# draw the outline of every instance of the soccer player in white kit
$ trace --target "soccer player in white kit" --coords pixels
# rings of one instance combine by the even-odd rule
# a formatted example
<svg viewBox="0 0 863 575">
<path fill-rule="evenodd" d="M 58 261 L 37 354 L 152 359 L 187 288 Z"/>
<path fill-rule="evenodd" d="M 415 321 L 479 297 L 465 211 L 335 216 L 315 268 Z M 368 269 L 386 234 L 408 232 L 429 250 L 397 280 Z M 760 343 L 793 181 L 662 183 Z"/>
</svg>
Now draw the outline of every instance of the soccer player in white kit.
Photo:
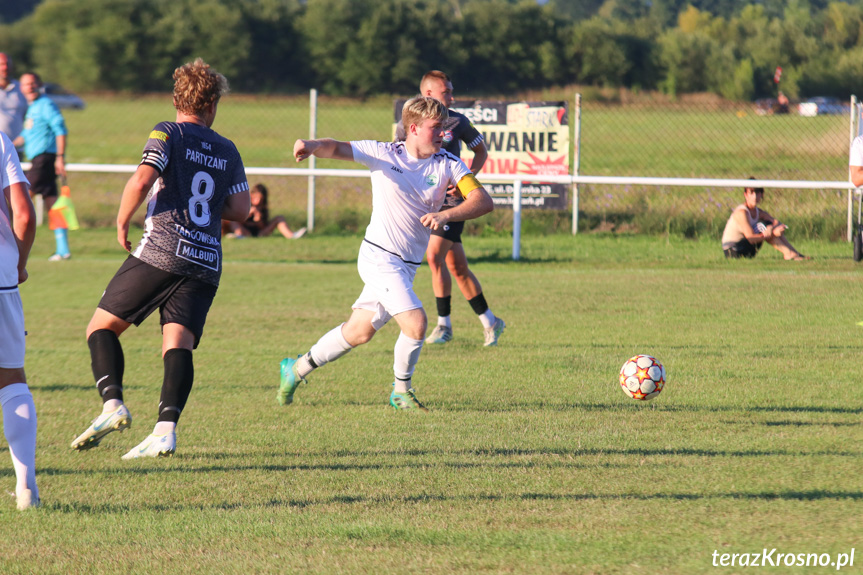
<svg viewBox="0 0 863 575">
<path fill-rule="evenodd" d="M 492 199 L 463 162 L 441 148 L 444 136 L 444 123 L 448 116 L 446 106 L 434 98 L 419 96 L 405 103 L 402 117 L 407 134 L 404 142 L 353 141 L 347 142 L 325 139 L 296 141 L 293 152 L 297 162 L 313 156 L 353 161 L 366 165 L 372 172 L 373 211 L 358 257 L 358 271 L 365 285 L 357 301 L 353 304 L 350 318 L 321 337 L 305 355 L 282 359 L 277 399 L 281 405 L 290 405 L 297 387 L 313 370 L 341 357 L 357 346 L 366 343 L 392 318 L 402 329 L 394 349 L 394 382 L 389 403 L 396 409 L 426 409 L 416 398 L 411 381 L 425 337 L 427 318 L 421 302 L 413 290 L 413 281 L 429 241 L 430 231 L 453 221 L 474 219 L 493 211 Z M 457 207 L 440 212 L 449 185 L 454 185 L 466 201 Z"/>
<path fill-rule="evenodd" d="M 23 309 L 18 286 L 27 279 L 26 265 L 36 230 L 35 210 L 29 195 L 29 184 L 20 165 L 17 153 L 12 143 L 4 133 L 0 133 L 0 187 L 3 191 L 3 199 L 0 203 L 0 403 L 2 407 L 4 433 L 7 440 L 16 476 L 17 507 L 21 510 L 38 506 L 40 501 L 35 474 L 35 459 L 37 424 L 34 401 L 26 382 L 25 367 L 25 329 Z"/>
</svg>

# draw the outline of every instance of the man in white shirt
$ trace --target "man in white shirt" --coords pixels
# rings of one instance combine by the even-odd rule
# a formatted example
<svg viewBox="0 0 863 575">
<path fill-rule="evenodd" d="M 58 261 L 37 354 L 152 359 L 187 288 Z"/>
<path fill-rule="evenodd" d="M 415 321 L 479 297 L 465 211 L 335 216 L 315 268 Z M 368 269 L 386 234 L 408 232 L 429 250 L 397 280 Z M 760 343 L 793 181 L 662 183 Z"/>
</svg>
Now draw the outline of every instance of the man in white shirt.
<svg viewBox="0 0 863 575">
<path fill-rule="evenodd" d="M 23 309 L 18 286 L 28 278 L 26 263 L 34 240 L 36 227 L 35 212 L 29 193 L 29 185 L 11 141 L 4 133 L 0 133 L 0 188 L 3 192 L 3 198 L 0 202 L 0 343 L 0 404 L 2 408 L 4 434 L 7 440 L 16 476 L 17 508 L 22 510 L 38 506 L 40 501 L 35 474 L 35 460 L 37 421 L 33 397 L 27 385 L 24 368 L 25 358 L 25 329 Z"/>
<path fill-rule="evenodd" d="M 297 387 L 313 370 L 346 354 L 355 347 L 370 341 L 377 331 L 393 318 L 402 330 L 394 348 L 394 381 L 389 403 L 396 409 L 426 409 L 416 398 L 411 381 L 425 337 L 427 318 L 421 302 L 413 290 L 413 280 L 429 241 L 430 232 L 450 222 L 474 219 L 492 211 L 494 203 L 467 166 L 458 158 L 441 149 L 444 136 L 444 123 L 448 116 L 446 106 L 434 98 L 419 96 L 405 103 L 402 117 L 407 135 L 404 142 L 313 140 L 297 140 L 294 146 L 294 155 L 298 162 L 314 156 L 359 162 L 372 171 L 373 212 L 358 256 L 358 270 L 365 285 L 348 320 L 327 333 L 303 356 L 283 359 L 280 366 L 280 387 L 276 397 L 281 405 L 290 405 Z M 458 207 L 439 212 L 450 184 L 466 199 Z"/>
<path fill-rule="evenodd" d="M 850 149 L 849 168 L 849 174 L 852 182 L 855 186 L 859 187 L 863 186 L 863 135 L 856 137 L 853 141 Z"/>
<path fill-rule="evenodd" d="M 5 133 L 13 142 L 22 131 L 28 103 L 17 81 L 13 80 L 12 69 L 12 60 L 7 54 L 0 52 L 0 132 Z"/>
</svg>

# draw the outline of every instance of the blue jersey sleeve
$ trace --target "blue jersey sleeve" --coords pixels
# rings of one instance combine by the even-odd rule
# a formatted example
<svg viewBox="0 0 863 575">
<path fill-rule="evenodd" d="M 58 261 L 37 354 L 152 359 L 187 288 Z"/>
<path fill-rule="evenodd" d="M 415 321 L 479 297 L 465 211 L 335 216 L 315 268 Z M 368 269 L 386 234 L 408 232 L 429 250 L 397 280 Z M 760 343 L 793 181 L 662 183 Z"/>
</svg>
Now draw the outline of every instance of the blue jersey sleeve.
<svg viewBox="0 0 863 575">
<path fill-rule="evenodd" d="M 55 136 L 66 136 L 68 133 L 64 118 L 61 112 L 53 102 L 46 98 L 48 115 L 48 121 L 51 129 Z"/>
</svg>

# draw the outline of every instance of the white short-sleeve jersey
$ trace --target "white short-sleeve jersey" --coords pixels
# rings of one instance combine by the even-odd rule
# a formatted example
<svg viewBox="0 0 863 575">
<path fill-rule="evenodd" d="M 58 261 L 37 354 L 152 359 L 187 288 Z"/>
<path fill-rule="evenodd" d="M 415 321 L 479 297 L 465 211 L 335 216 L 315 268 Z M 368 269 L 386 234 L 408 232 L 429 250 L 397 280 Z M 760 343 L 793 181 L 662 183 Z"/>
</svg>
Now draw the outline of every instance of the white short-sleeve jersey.
<svg viewBox="0 0 863 575">
<path fill-rule="evenodd" d="M 425 214 L 439 211 L 444 201 L 448 186 L 454 185 L 471 172 L 462 160 L 443 150 L 426 159 L 413 158 L 407 151 L 404 142 L 382 142 L 366 140 L 351 142 L 354 161 L 364 165 L 371 170 L 373 205 L 371 220 L 365 235 L 366 241 L 400 257 L 404 261 L 417 264 L 421 262 L 429 240 L 430 230 L 422 225 L 420 218 Z"/>
<path fill-rule="evenodd" d="M 18 268 L 19 252 L 7 203 L 4 197 L 0 203 L 0 291 L 16 289 L 18 282 Z M 17 153 L 12 143 L 4 133 L 0 132 L 0 191 L 14 184 L 24 182 L 29 186 L 29 183 L 20 164 Z"/>
<path fill-rule="evenodd" d="M 849 166 L 863 166 L 863 136 L 857 136 L 853 141 L 850 149 Z"/>
</svg>

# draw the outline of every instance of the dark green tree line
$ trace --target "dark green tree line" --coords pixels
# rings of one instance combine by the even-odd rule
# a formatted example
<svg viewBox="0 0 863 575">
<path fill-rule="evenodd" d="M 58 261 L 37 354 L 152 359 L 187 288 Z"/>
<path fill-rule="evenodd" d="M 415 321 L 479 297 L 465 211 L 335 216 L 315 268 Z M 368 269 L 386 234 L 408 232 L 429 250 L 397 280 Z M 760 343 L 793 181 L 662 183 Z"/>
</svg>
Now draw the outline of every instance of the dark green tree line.
<svg viewBox="0 0 863 575">
<path fill-rule="evenodd" d="M 171 86 L 170 73 L 179 64 L 200 55 L 230 78 L 233 89 L 244 92 L 298 92 L 314 87 L 329 95 L 366 95 L 413 92 L 422 73 L 435 67 L 454 76 L 462 93 L 510 94 L 523 90 L 577 84 L 662 90 L 671 94 L 708 91 L 736 100 L 775 94 L 774 70 L 783 67 L 782 89 L 791 96 L 832 95 L 844 97 L 859 91 L 863 57 L 863 0 L 551 0 L 542 4 L 532 0 L 43 0 L 30 15 L 9 24 L 0 24 L 0 48 L 13 56 L 21 70 L 34 68 L 46 78 L 80 91 L 105 90 L 132 92 L 162 91 Z"/>
</svg>

